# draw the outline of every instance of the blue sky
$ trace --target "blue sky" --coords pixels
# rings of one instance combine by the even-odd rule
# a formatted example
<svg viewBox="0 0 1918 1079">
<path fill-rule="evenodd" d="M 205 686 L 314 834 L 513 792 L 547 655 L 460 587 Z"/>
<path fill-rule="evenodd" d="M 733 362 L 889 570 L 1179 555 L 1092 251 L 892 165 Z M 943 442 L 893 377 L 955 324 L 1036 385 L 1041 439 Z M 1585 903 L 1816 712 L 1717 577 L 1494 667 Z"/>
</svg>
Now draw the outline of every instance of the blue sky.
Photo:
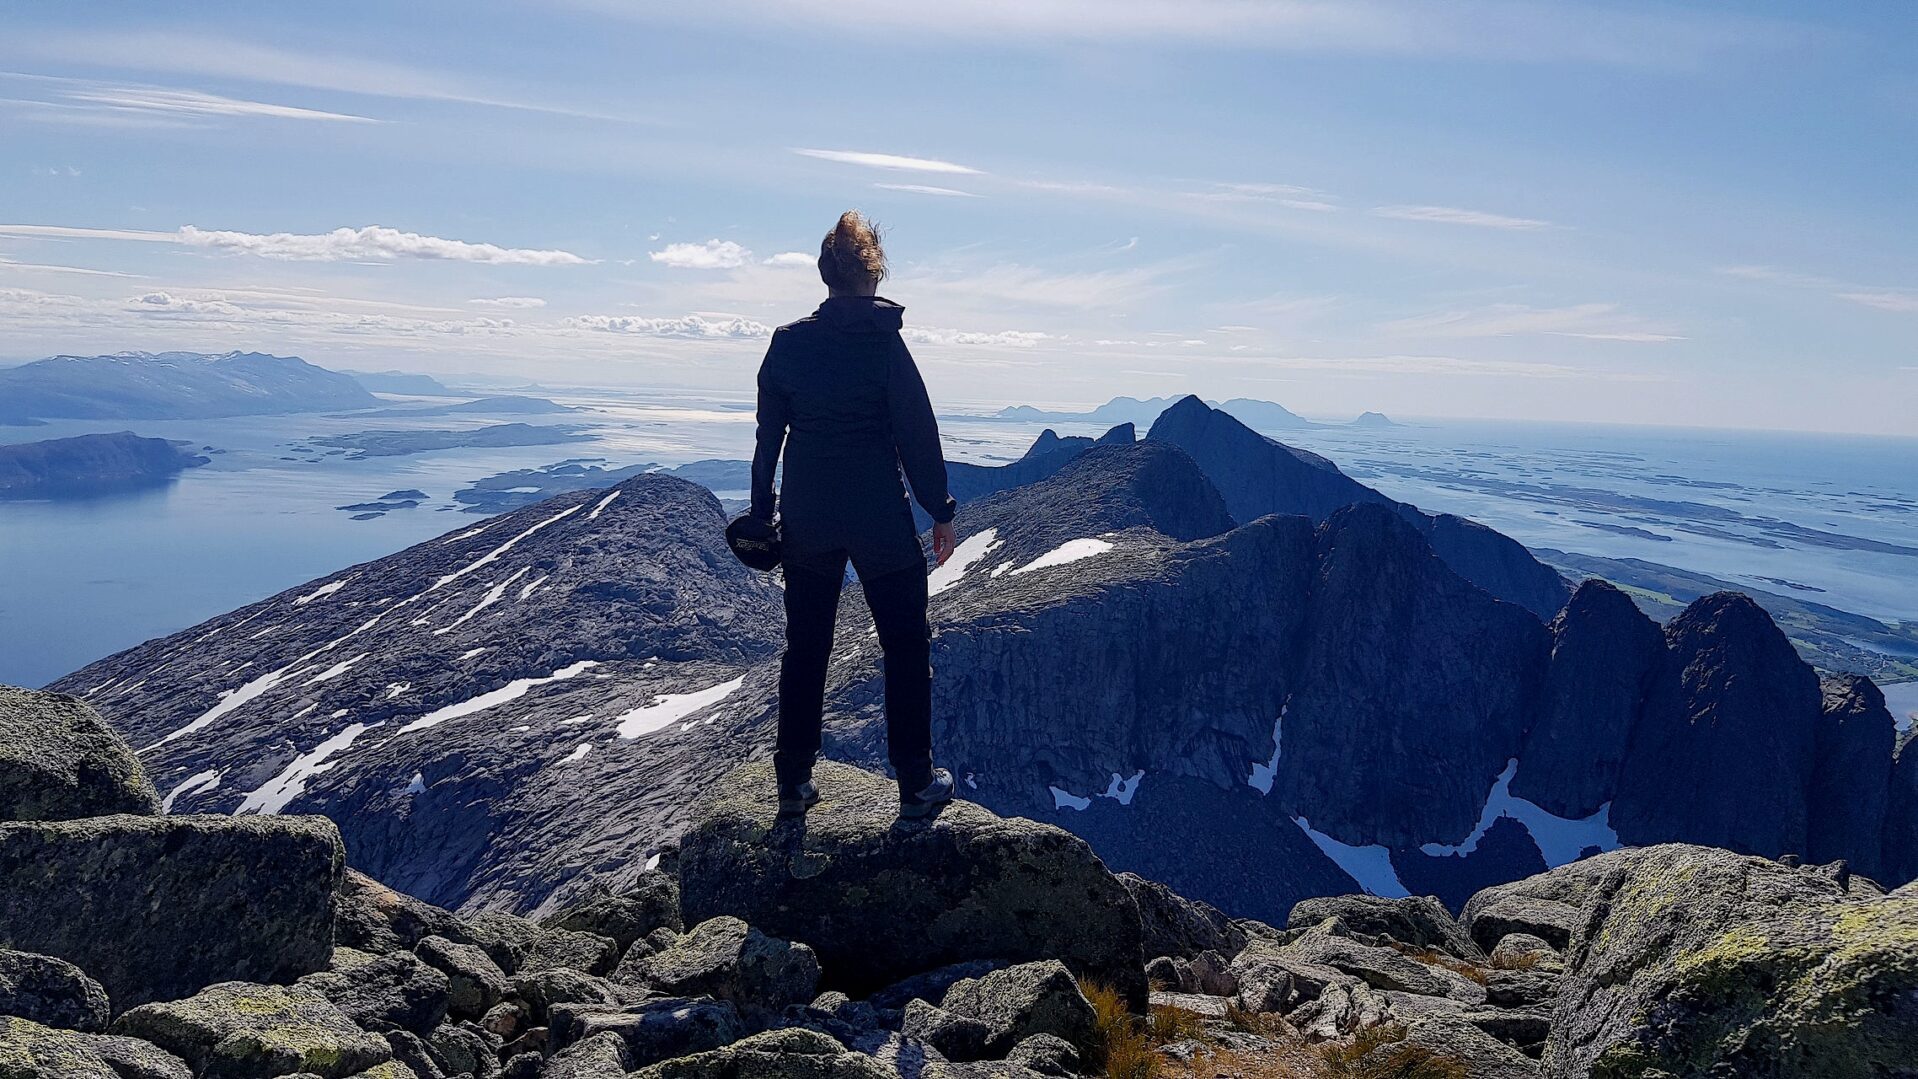
<svg viewBox="0 0 1918 1079">
<path fill-rule="evenodd" d="M 261 349 L 335 365 L 743 393 L 772 326 L 808 311 L 821 292 L 809 258 L 837 211 L 857 205 L 887 226 L 898 298 L 934 394 L 946 406 L 1095 403 L 1115 394 L 1267 397 L 1309 414 L 1506 417 L 1918 434 L 1918 10 L 1903 2 L 1832 5 L 1183 0 L 470 3 L 10 4 L 0 54 L 0 351 L 8 359 L 138 348 Z"/>
</svg>

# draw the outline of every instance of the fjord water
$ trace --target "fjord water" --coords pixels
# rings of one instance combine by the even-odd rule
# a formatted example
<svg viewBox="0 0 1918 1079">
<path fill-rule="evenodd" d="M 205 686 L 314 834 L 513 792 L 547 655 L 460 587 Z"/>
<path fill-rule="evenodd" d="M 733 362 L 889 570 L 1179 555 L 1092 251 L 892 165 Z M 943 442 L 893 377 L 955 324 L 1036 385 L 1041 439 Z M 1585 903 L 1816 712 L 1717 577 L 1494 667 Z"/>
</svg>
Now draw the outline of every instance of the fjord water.
<svg viewBox="0 0 1918 1079">
<path fill-rule="evenodd" d="M 264 417 L 206 421 L 56 423 L 34 428 L 0 428 L 0 440 L 25 441 L 121 428 L 225 450 L 165 488 L 85 502 L 0 502 L 0 682 L 38 686 L 103 655 L 482 519 L 456 510 L 452 492 L 495 472 L 598 457 L 610 466 L 745 457 L 750 453 L 752 416 L 740 401 L 716 403 L 676 394 L 627 395 L 583 390 L 542 394 L 596 411 L 558 417 L 585 426 L 592 442 L 498 450 L 460 450 L 355 460 L 294 446 L 311 436 L 381 427 L 450 427 L 458 421 L 332 416 Z M 1918 440 L 1646 428 L 1435 421 L 1382 429 L 1326 426 L 1275 433 L 1291 444 L 1326 455 L 1355 478 L 1422 508 L 1471 516 L 1532 546 L 1658 562 L 1892 621 L 1918 620 L 1918 556 L 1858 548 L 1845 540 L 1784 534 L 1770 523 L 1918 549 Z M 944 420 L 948 453 L 956 459 L 996 464 L 1018 456 L 1045 425 L 951 417 Z M 337 508 L 412 487 L 429 494 L 422 506 L 363 521 Z M 1061 434 L 1099 434 L 1102 425 L 1052 424 Z M 1633 500 L 1598 507 L 1577 488 Z"/>
</svg>

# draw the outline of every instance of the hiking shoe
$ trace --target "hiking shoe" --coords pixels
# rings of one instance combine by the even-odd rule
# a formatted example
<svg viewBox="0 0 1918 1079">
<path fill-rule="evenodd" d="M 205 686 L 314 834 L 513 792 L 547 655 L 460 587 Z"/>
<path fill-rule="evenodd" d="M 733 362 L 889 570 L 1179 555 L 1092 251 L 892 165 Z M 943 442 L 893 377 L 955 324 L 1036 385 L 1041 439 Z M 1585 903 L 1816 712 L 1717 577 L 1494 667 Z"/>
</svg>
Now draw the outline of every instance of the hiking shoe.
<svg viewBox="0 0 1918 1079">
<path fill-rule="evenodd" d="M 783 816 L 804 814 L 808 809 L 819 802 L 820 796 L 816 786 L 811 780 L 795 785 L 780 785 L 778 795 L 778 813 Z"/>
<path fill-rule="evenodd" d="M 915 794 L 906 797 L 902 792 L 900 818 L 920 818 L 928 815 L 941 805 L 951 801 L 954 797 L 956 786 L 953 776 L 948 770 L 941 768 L 934 770 L 931 783 Z"/>
</svg>

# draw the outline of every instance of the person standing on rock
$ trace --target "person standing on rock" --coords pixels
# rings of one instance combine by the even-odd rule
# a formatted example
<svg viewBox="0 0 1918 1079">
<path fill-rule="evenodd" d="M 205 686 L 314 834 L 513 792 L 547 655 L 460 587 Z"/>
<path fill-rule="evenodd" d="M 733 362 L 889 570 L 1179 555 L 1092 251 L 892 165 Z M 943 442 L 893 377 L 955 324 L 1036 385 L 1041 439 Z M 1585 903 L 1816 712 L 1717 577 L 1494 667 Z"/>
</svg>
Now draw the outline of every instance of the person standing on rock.
<svg viewBox="0 0 1918 1079">
<path fill-rule="evenodd" d="M 927 567 L 900 472 L 932 521 L 933 554 L 943 565 L 955 547 L 954 508 L 935 418 L 923 381 L 901 334 L 903 307 L 876 294 L 888 268 L 877 231 L 858 211 L 847 211 L 823 240 L 817 266 L 830 295 L 813 314 L 776 330 L 758 374 L 756 448 L 751 471 L 751 516 L 779 526 L 788 632 L 779 685 L 780 708 L 775 759 L 781 813 L 802 813 L 820 798 L 810 775 L 820 746 L 824 691 L 839 599 L 849 561 L 860 579 L 883 651 L 889 759 L 901 789 L 901 817 L 921 817 L 954 796 L 954 777 L 934 765 L 931 747 L 931 683 Z M 783 447 L 784 467 L 777 498 L 773 486 Z"/>
</svg>

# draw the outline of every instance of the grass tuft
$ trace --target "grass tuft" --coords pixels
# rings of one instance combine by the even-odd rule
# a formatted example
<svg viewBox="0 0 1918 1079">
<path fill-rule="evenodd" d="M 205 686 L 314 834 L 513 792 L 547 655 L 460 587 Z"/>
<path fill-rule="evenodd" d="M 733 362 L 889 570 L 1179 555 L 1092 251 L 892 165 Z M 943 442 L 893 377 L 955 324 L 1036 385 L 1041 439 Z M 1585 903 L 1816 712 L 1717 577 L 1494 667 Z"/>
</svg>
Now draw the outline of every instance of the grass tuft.
<svg viewBox="0 0 1918 1079">
<path fill-rule="evenodd" d="M 1328 1075 L 1340 1079 L 1469 1079 L 1469 1073 L 1461 1062 L 1419 1046 L 1404 1043 L 1405 1032 L 1402 1026 L 1387 1024 L 1365 1029 L 1355 1034 L 1349 1042 L 1326 1044 L 1317 1049 Z"/>
<path fill-rule="evenodd" d="M 1086 1062 L 1091 1067 L 1101 1069 L 1107 1079 L 1158 1079 L 1162 1059 L 1152 1046 L 1143 1025 L 1129 1010 L 1121 994 L 1110 986 L 1097 982 L 1081 982 L 1081 990 L 1092 1005 L 1095 1013 L 1096 1059 Z"/>
</svg>

